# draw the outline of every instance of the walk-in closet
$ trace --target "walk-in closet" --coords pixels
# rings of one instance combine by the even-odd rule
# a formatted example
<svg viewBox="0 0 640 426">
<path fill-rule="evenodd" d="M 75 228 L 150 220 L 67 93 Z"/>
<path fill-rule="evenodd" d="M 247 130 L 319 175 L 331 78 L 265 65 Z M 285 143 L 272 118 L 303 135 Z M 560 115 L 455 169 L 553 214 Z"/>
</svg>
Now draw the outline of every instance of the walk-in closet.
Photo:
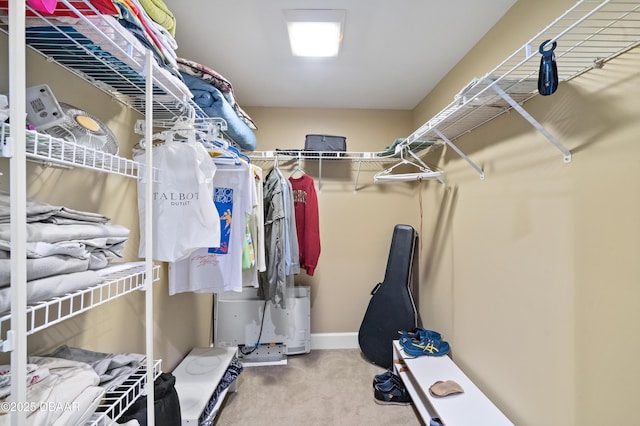
<svg viewBox="0 0 640 426">
<path fill-rule="evenodd" d="M 66 426 L 165 425 L 231 426 L 258 422 L 285 425 L 638 425 L 637 397 L 640 308 L 640 145 L 640 0 L 462 0 L 444 5 L 410 1 L 320 1 L 39 0 L 0 0 L 0 425 Z M 339 47 L 301 58 L 291 35 L 299 24 L 321 22 L 338 34 Z"/>
</svg>

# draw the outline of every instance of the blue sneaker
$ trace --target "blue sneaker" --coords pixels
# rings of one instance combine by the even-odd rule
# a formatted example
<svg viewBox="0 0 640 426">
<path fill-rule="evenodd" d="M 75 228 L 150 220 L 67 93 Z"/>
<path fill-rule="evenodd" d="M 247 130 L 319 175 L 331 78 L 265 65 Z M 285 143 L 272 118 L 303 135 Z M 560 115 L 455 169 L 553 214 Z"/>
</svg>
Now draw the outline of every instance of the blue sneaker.
<svg viewBox="0 0 640 426">
<path fill-rule="evenodd" d="M 402 344 L 402 347 L 406 355 L 411 357 L 426 356 L 442 356 L 449 353 L 450 349 L 448 342 L 437 339 L 428 339 L 424 341 L 416 342 L 409 340 Z"/>
<path fill-rule="evenodd" d="M 375 374 L 373 381 L 374 388 L 376 384 L 380 383 L 385 382 L 391 378 L 394 374 L 392 371 L 388 370 L 384 372 L 376 375 Z"/>
<path fill-rule="evenodd" d="M 384 392 L 388 392 L 394 387 L 399 387 L 404 388 L 404 384 L 400 378 L 397 375 L 393 374 L 386 380 L 375 384 L 374 387 Z"/>
<path fill-rule="evenodd" d="M 410 331 L 400 331 L 401 336 L 399 340 L 401 344 L 405 341 L 410 340 L 416 341 L 437 340 L 442 340 L 441 334 L 435 331 L 429 330 L 422 328 L 416 328 Z"/>
<path fill-rule="evenodd" d="M 389 389 L 381 390 L 378 384 L 374 389 L 374 399 L 377 404 L 386 405 L 407 405 L 411 404 L 411 398 L 403 384 L 397 385 L 394 383 Z"/>
</svg>

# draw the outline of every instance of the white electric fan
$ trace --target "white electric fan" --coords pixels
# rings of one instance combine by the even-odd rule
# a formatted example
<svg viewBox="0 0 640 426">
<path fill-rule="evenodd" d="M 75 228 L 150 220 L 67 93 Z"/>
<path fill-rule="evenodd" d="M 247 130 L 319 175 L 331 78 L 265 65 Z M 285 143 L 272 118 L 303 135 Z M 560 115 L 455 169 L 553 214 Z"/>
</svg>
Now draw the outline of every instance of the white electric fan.
<svg viewBox="0 0 640 426">
<path fill-rule="evenodd" d="M 114 155 L 118 153 L 118 145 L 116 137 L 110 129 L 96 117 L 89 113 L 71 105 L 57 101 L 47 85 L 42 85 L 27 89 L 27 120 L 39 131 L 57 138 L 63 139 L 86 147 Z"/>
</svg>

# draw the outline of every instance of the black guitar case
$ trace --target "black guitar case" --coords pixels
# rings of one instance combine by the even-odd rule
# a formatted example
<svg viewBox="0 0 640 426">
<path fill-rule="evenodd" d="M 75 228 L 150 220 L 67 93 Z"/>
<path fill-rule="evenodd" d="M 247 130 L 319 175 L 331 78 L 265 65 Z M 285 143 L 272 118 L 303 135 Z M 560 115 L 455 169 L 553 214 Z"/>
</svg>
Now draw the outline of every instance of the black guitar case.
<svg viewBox="0 0 640 426">
<path fill-rule="evenodd" d="M 359 345 L 365 357 L 371 362 L 391 370 L 393 356 L 392 341 L 399 338 L 398 331 L 409 330 L 422 326 L 416 303 L 418 282 L 418 252 L 417 248 L 418 236 L 414 228 L 408 225 L 397 224 L 394 230 L 384 280 L 375 286 L 358 334 Z"/>
</svg>

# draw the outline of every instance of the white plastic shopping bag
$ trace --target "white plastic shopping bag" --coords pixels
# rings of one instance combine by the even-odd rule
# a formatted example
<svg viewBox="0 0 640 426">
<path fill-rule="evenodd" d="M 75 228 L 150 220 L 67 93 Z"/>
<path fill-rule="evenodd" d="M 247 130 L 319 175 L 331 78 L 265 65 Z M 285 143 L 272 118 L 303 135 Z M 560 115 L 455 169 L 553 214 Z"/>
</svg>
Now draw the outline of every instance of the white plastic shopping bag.
<svg viewBox="0 0 640 426">
<path fill-rule="evenodd" d="M 153 148 L 153 166 L 159 170 L 159 180 L 153 183 L 152 211 L 153 223 L 153 259 L 160 261 L 174 262 L 187 256 L 197 248 L 208 247 L 220 247 L 220 222 L 217 210 L 213 201 L 213 178 L 217 168 L 205 148 L 192 137 L 187 141 L 175 141 L 169 134 L 164 144 Z M 145 257 L 145 214 L 147 203 L 145 192 L 146 182 L 142 179 L 138 179 L 138 208 L 140 220 L 140 234 L 139 257 Z M 134 159 L 144 165 L 146 156 L 140 155 Z"/>
</svg>

